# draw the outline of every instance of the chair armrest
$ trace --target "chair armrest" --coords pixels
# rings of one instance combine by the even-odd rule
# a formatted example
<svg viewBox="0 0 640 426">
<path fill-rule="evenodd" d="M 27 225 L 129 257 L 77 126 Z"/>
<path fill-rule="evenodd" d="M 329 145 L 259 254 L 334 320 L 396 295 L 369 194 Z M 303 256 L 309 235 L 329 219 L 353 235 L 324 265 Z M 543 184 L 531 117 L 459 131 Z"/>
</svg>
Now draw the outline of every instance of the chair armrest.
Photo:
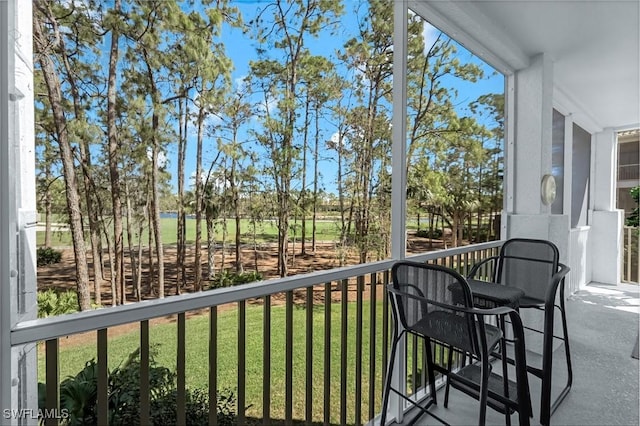
<svg viewBox="0 0 640 426">
<path fill-rule="evenodd" d="M 555 298 L 557 290 L 561 283 L 564 284 L 565 277 L 570 271 L 570 267 L 564 264 L 560 263 L 558 265 L 558 271 L 550 278 L 551 284 L 548 288 L 545 297 L 545 308 L 553 308 L 555 302 Z"/>
<path fill-rule="evenodd" d="M 508 314 L 514 313 L 519 316 L 516 310 L 509 307 L 503 306 L 488 309 L 471 307 L 470 308 L 442 303 L 425 298 L 425 297 L 407 293 L 395 288 L 391 284 L 387 286 L 387 290 L 396 297 L 405 297 L 413 299 L 423 303 L 441 307 L 445 309 L 459 312 L 468 313 L 480 316 L 507 315 Z"/>
<path fill-rule="evenodd" d="M 480 268 L 490 262 L 497 262 L 499 258 L 499 256 L 494 256 L 487 258 L 473 265 L 466 278 L 469 279 L 474 279 L 477 272 Z M 492 274 L 492 275 L 495 274 L 495 266 Z"/>
</svg>

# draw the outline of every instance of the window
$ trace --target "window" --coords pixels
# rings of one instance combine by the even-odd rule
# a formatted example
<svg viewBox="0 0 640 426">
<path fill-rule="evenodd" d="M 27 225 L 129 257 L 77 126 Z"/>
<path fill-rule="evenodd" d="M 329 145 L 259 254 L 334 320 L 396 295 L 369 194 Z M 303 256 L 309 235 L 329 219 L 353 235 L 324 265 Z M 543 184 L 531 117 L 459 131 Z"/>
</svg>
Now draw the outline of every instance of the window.
<svg viewBox="0 0 640 426">
<path fill-rule="evenodd" d="M 585 130 L 574 123 L 573 128 L 572 187 L 571 228 L 587 225 L 587 212 L 589 200 L 590 171 L 591 149 L 591 135 Z"/>
<path fill-rule="evenodd" d="M 554 176 L 556 183 L 556 198 L 551 206 L 551 214 L 563 214 L 564 190 L 564 168 L 565 132 L 565 117 L 561 113 L 554 109 L 553 111 L 552 138 L 552 175 Z"/>
</svg>

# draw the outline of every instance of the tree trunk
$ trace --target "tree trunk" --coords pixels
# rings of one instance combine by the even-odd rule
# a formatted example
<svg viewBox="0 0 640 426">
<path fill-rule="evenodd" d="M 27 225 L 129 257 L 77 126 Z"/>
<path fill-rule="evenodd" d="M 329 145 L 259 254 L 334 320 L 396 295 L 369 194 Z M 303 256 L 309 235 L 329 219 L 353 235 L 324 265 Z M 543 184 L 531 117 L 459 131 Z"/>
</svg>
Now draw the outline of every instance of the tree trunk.
<svg viewBox="0 0 640 426">
<path fill-rule="evenodd" d="M 131 213 L 132 209 L 129 187 L 125 179 L 124 185 L 127 208 L 126 210 L 127 224 L 126 228 L 128 240 L 128 246 L 132 277 L 133 281 L 133 291 L 135 296 L 138 301 L 141 301 L 141 295 L 139 291 L 139 287 L 137 286 L 138 280 L 138 272 L 137 261 L 135 255 L 133 243 L 133 231 L 132 233 L 133 219 Z"/>
<path fill-rule="evenodd" d="M 188 106 L 185 98 L 178 99 L 179 107 L 179 116 L 181 121 L 179 138 L 178 139 L 178 156 L 177 161 L 178 165 L 178 200 L 177 223 L 177 255 L 176 259 L 177 283 L 176 293 L 180 294 L 182 288 L 186 283 L 186 218 L 184 206 L 184 183 L 185 177 L 184 175 L 187 140 Z"/>
<path fill-rule="evenodd" d="M 155 244 L 157 267 L 157 278 L 158 298 L 165 298 L 164 263 L 164 254 L 161 231 L 159 188 L 160 174 L 158 162 L 161 148 L 159 137 L 160 125 L 159 121 L 160 95 L 158 91 L 152 70 L 148 53 L 145 47 L 142 51 L 147 69 L 147 76 L 150 87 L 150 96 L 152 104 L 152 125 L 151 138 L 152 152 L 151 185 L 151 209 L 150 220 L 153 226 L 153 237 Z"/>
<path fill-rule="evenodd" d="M 241 245 L 242 241 L 241 234 L 241 219 L 239 201 L 239 196 L 237 187 L 234 183 L 233 188 L 234 205 L 235 213 L 235 225 L 236 229 L 235 238 L 236 269 L 237 274 L 242 274 L 244 271 L 243 266 L 243 262 Z"/>
<path fill-rule="evenodd" d="M 305 241 L 306 239 L 306 227 L 307 205 L 306 189 L 307 161 L 308 139 L 309 117 L 309 99 L 307 99 L 305 110 L 302 156 L 302 176 L 300 200 L 301 222 L 301 254 L 305 255 L 306 251 Z M 295 247 L 293 251 L 295 257 Z"/>
<path fill-rule="evenodd" d="M 312 201 L 312 250 L 315 254 L 316 250 L 317 222 L 318 192 L 319 170 L 319 146 L 320 142 L 319 137 L 320 137 L 318 104 L 316 104 L 315 123 L 316 130 L 315 133 L 314 158 L 314 175 Z"/>
<path fill-rule="evenodd" d="M 116 84 L 117 66 L 119 51 L 119 33 L 115 26 L 111 28 L 111 39 L 108 70 L 107 105 L 107 127 L 109 172 L 111 185 L 114 249 L 114 267 L 116 292 L 119 292 L 118 303 L 124 303 L 124 255 L 121 190 L 120 186 L 119 163 L 120 152 L 116 123 L 117 114 L 116 105 Z M 117 16 L 121 8 L 120 0 L 115 0 L 113 9 Z"/>
<path fill-rule="evenodd" d="M 206 214 L 207 241 L 207 256 L 208 276 L 208 280 L 211 281 L 215 274 L 215 231 L 214 222 L 213 218 Z"/>
<path fill-rule="evenodd" d="M 201 259 L 202 231 L 201 233 L 202 221 L 203 193 L 202 188 L 202 157 L 204 130 L 205 106 L 205 101 L 201 97 L 197 121 L 197 141 L 195 195 L 195 218 L 196 222 L 195 237 L 195 287 L 196 291 L 202 291 L 202 263 Z"/>
<path fill-rule="evenodd" d="M 159 199 L 159 193 L 158 189 L 159 181 L 158 158 L 159 154 L 159 142 L 156 133 L 158 130 L 158 117 L 154 112 L 153 123 L 154 121 L 152 160 L 152 199 L 152 213 L 153 233 L 154 237 L 157 263 L 157 278 L 158 298 L 165 298 L 164 277 L 164 255 L 162 242 Z"/>
<path fill-rule="evenodd" d="M 226 256 L 227 240 L 228 233 L 227 226 L 227 222 L 226 217 L 223 217 L 222 222 L 223 231 L 222 234 L 222 238 L 221 259 L 221 264 L 220 268 L 221 272 L 224 271 L 225 267 Z"/>
<path fill-rule="evenodd" d="M 51 228 L 52 204 L 52 200 L 51 195 L 49 190 L 47 190 L 44 201 L 45 205 L 45 230 L 44 247 L 51 247 Z M 47 176 L 48 179 L 48 173 Z"/>
<path fill-rule="evenodd" d="M 91 308 L 91 304 L 89 288 L 89 277 L 81 209 L 72 148 L 68 137 L 66 120 L 62 103 L 62 97 L 61 84 L 56 73 L 54 64 L 50 56 L 45 50 L 46 43 L 42 32 L 42 24 L 38 16 L 34 13 L 34 25 L 33 25 L 35 40 L 39 48 L 38 61 L 43 71 L 43 75 L 52 109 L 58 142 L 60 146 L 60 154 L 63 165 L 66 193 L 67 209 L 69 216 L 73 243 L 76 274 L 76 289 L 80 310 L 87 310 Z"/>
</svg>

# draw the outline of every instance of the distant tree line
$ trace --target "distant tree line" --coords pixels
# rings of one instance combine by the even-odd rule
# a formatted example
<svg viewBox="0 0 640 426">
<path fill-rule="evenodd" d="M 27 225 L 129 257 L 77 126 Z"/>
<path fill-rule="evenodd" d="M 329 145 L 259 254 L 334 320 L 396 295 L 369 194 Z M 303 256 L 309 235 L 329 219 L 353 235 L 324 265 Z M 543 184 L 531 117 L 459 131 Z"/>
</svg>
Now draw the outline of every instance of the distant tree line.
<svg viewBox="0 0 640 426">
<path fill-rule="evenodd" d="M 392 8 L 388 1 L 278 0 L 261 3 L 254 16 L 243 16 L 232 1 L 195 0 L 184 4 L 175 0 L 142 0 L 86 1 L 34 0 L 33 34 L 34 38 L 38 188 L 39 206 L 49 225 L 56 205 L 63 204 L 73 239 L 78 299 L 82 310 L 101 303 L 100 286 L 110 283 L 113 304 L 122 304 L 129 290 L 140 300 L 145 293 L 165 297 L 165 263 L 159 213 L 167 209 L 177 213 L 176 294 L 192 283 L 198 291 L 215 272 L 214 226 L 218 222 L 235 221 L 235 268 L 242 273 L 241 234 L 254 232 L 262 217 L 277 219 L 278 273 L 286 277 L 291 260 L 290 245 L 292 229 L 300 224 L 301 251 L 315 250 L 317 218 L 329 204 L 339 217 L 338 247 L 356 249 L 361 263 L 390 256 L 391 170 Z M 452 80 L 476 82 L 483 78 L 483 70 L 476 62 L 460 59 L 457 44 L 443 34 L 426 41 L 423 20 L 410 14 L 408 54 L 407 193 L 411 216 L 428 218 L 427 227 L 450 227 L 455 246 L 470 232 L 478 233 L 502 208 L 502 152 L 504 95 L 488 93 L 460 108 Z M 226 53 L 235 47 L 222 31 L 248 36 L 256 48 L 246 76 L 241 82 L 232 82 L 233 63 Z M 186 214 L 196 216 L 195 257 L 187 259 Z M 348 12 L 354 14 L 357 28 L 345 39 L 339 20 Z M 170 152 L 177 154 L 177 189 L 172 188 L 166 162 Z M 333 52 L 321 54 L 315 46 L 328 37 L 340 41 Z M 196 157 L 194 176 L 186 175 L 187 150 L 195 144 Z M 331 203 L 322 202 L 329 196 L 320 183 L 331 178 L 337 190 Z M 195 264 L 195 282 L 187 284 L 185 265 Z M 336 176 L 326 176 L 322 163 L 334 160 Z M 241 229 L 241 218 L 250 219 L 253 229 Z M 306 235 L 306 221 L 312 221 L 312 235 Z M 141 282 L 145 267 L 150 281 Z M 199 248 L 206 245 L 206 262 Z"/>
</svg>

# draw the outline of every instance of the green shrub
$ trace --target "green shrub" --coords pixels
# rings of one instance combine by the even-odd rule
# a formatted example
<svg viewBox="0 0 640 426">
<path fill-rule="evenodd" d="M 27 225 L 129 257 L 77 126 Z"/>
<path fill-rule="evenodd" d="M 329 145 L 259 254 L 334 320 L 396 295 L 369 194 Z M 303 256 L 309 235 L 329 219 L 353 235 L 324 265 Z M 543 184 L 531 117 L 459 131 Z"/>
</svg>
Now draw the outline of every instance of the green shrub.
<svg viewBox="0 0 640 426">
<path fill-rule="evenodd" d="M 425 230 L 426 229 L 422 229 L 416 232 L 416 236 L 422 238 L 431 238 L 440 239 L 442 236 L 442 230 L 440 229 L 433 229 L 433 231 Z"/>
<path fill-rule="evenodd" d="M 39 247 L 37 250 L 37 267 L 57 263 L 61 262 L 62 252 L 49 247 Z"/>
<path fill-rule="evenodd" d="M 134 350 L 123 363 L 108 374 L 109 418 L 109 425 L 140 425 L 139 403 L 140 399 L 140 365 L 139 350 Z M 92 359 L 86 363 L 84 368 L 75 376 L 70 376 L 60 384 L 60 409 L 69 413 L 68 425 L 97 424 L 96 404 L 97 400 L 97 363 Z M 158 349 L 151 346 L 149 364 L 150 414 L 152 425 L 166 425 L 177 424 L 177 403 L 176 374 L 167 368 L 156 364 L 154 357 Z M 186 425 L 193 426 L 207 425 L 209 420 L 209 393 L 201 389 L 188 390 L 186 392 Z M 217 423 L 222 426 L 229 426 L 235 424 L 235 394 L 229 390 L 224 390 L 218 393 L 217 404 Z M 38 399 L 40 408 L 44 409 L 46 402 L 44 383 L 38 383 Z"/>
<path fill-rule="evenodd" d="M 79 306 L 77 297 L 77 293 L 73 290 L 61 291 L 57 291 L 54 289 L 46 289 L 48 290 L 38 291 L 37 297 L 38 309 L 38 318 L 67 314 L 79 311 Z"/>
<path fill-rule="evenodd" d="M 256 281 L 262 280 L 262 276 L 259 272 L 253 271 L 239 274 L 225 270 L 218 274 L 213 277 L 210 281 L 210 285 L 209 289 L 223 288 Z"/>
</svg>

